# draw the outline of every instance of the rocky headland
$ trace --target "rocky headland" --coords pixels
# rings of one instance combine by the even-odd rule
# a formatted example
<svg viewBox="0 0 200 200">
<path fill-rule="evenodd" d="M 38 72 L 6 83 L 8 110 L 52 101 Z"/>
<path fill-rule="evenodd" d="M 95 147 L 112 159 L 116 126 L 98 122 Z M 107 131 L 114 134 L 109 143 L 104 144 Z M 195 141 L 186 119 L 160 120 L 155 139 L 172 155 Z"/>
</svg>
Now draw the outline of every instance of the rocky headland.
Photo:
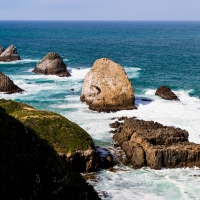
<svg viewBox="0 0 200 200">
<path fill-rule="evenodd" d="M 101 112 L 101 111 L 106 112 L 123 110 L 136 109 L 136 107 L 134 104 L 134 91 L 131 83 L 127 76 L 125 70 L 118 64 L 107 58 L 102 58 L 97 60 L 96 60 L 91 69 L 86 76 L 85 76 L 80 99 L 81 101 L 86 102 L 91 110 L 95 110 Z"/>
<path fill-rule="evenodd" d="M 66 65 L 63 61 L 63 60 L 58 54 L 54 52 L 50 52 L 36 65 L 33 71 L 34 73 L 39 74 L 52 75 L 56 75 L 62 77 L 66 77 L 70 76 L 70 74 L 67 70 L 67 66 Z"/>
<path fill-rule="evenodd" d="M 0 61 L 6 62 L 17 61 L 15 60 L 20 60 L 20 57 L 17 52 L 17 48 L 15 46 L 11 45 L 12 46 L 9 46 L 5 51 L 3 47 L 0 47 Z"/>
<path fill-rule="evenodd" d="M 0 156 L 1 160 L 0 165 L 0 178 L 2 187 L 0 187 L 1 200 L 14 199 L 55 199 L 86 200 L 96 200 L 100 199 L 92 186 L 90 186 L 80 174 L 74 171 L 68 163 L 63 161 L 51 145 L 46 140 L 41 138 L 30 126 L 22 124 L 16 117 L 17 113 L 21 116 L 26 112 L 35 110 L 33 108 L 26 106 L 27 108 L 19 111 L 19 105 L 3 102 L 7 110 L 11 115 L 11 109 L 16 110 L 12 113 L 16 118 L 8 115 L 4 109 L 0 107 L 0 134 L 1 138 L 0 143 Z M 39 120 L 39 116 L 35 115 L 35 120 Z M 24 115 L 24 122 L 28 116 Z M 48 124 L 48 119 L 46 119 L 46 123 L 44 126 Z M 22 103 L 21 106 L 25 107 Z M 33 121 L 35 125 L 37 124 Z"/>
<path fill-rule="evenodd" d="M 155 95 L 159 96 L 164 99 L 167 100 L 179 100 L 178 97 L 173 93 L 175 92 L 172 92 L 170 88 L 166 86 L 162 86 L 160 87 L 156 90 Z"/>
<path fill-rule="evenodd" d="M 99 157 L 98 153 L 95 148 L 94 143 L 90 135 L 84 130 L 76 124 L 70 121 L 66 118 L 56 113 L 45 111 L 38 110 L 28 105 L 23 103 L 19 103 L 11 100 L 0 99 L 0 106 L 5 109 L 8 114 L 14 117 L 22 123 L 25 127 L 30 128 L 36 132 L 41 138 L 46 140 L 50 144 L 51 144 L 60 156 L 62 158 L 68 162 L 75 171 L 80 172 L 88 172 L 97 170 L 99 161 Z"/>
<path fill-rule="evenodd" d="M 4 92 L 8 94 L 16 93 L 21 92 L 25 91 L 23 90 L 16 85 L 14 83 L 9 77 L 5 75 L 1 72 L 0 73 L 0 92 Z"/>
<path fill-rule="evenodd" d="M 195 166 L 200 167 L 200 144 L 196 144 L 188 141 L 188 132 L 179 128 L 164 126 L 161 124 L 156 122 L 140 120 L 133 117 L 134 118 L 124 118 L 124 122 L 115 122 L 110 126 L 117 128 L 114 132 L 113 139 L 116 143 L 115 146 L 119 145 L 126 155 L 128 160 L 132 165 L 134 169 L 140 168 L 145 166 L 149 167 L 153 169 L 160 169 L 163 167 L 170 168 L 193 167 Z"/>
</svg>

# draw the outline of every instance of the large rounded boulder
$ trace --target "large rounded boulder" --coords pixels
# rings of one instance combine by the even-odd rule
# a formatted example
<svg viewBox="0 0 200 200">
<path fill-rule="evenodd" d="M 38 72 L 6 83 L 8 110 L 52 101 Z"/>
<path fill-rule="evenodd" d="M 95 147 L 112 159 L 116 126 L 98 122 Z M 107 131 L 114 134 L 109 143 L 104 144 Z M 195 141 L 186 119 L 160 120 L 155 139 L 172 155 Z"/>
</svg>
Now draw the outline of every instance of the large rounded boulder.
<svg viewBox="0 0 200 200">
<path fill-rule="evenodd" d="M 8 94 L 20 92 L 21 92 L 25 91 L 23 90 L 16 85 L 14 83 L 9 77 L 5 75 L 1 72 L 0 73 L 0 92 L 4 92 Z"/>
<path fill-rule="evenodd" d="M 50 52 L 37 64 L 33 71 L 34 73 L 39 74 L 52 75 L 56 75 L 62 77 L 66 77 L 70 76 L 70 74 L 67 70 L 66 64 L 64 63 L 62 58 L 56 53 L 54 52 Z"/>
<path fill-rule="evenodd" d="M 134 104 L 134 93 L 132 85 L 126 74 L 125 70 L 118 64 L 106 58 L 102 58 L 97 60 L 96 60 L 91 69 L 85 77 L 81 95 L 80 100 L 87 103 L 92 110 L 108 112 L 113 111 L 135 109 L 136 107 Z"/>
<path fill-rule="evenodd" d="M 173 93 L 169 87 L 165 86 L 162 86 L 160 87 L 156 90 L 155 95 L 159 96 L 164 99 L 167 100 L 179 100 L 177 96 Z"/>
<path fill-rule="evenodd" d="M 18 55 L 17 50 L 15 46 L 12 45 L 10 46 L 4 51 L 3 47 L 0 51 L 1 52 L 2 50 L 2 53 L 0 53 L 0 61 L 6 62 L 10 62 L 13 61 L 20 60 L 20 56 Z"/>
</svg>

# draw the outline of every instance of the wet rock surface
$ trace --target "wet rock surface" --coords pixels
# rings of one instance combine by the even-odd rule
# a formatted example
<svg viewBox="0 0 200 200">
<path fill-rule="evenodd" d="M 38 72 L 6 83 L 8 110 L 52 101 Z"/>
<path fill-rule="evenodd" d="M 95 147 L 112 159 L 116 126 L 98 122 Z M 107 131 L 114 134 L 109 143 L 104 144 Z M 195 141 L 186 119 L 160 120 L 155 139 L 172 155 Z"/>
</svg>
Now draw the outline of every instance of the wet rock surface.
<svg viewBox="0 0 200 200">
<path fill-rule="evenodd" d="M 114 112 L 120 110 L 136 109 L 136 106 L 134 104 L 134 94 L 132 85 L 126 74 L 124 69 L 118 64 L 112 61 L 107 58 L 103 58 L 96 60 L 91 69 L 85 77 L 81 95 L 80 100 L 87 103 L 90 109 L 95 110 L 101 112 L 101 111 L 106 112 Z"/>
<path fill-rule="evenodd" d="M 125 153 L 127 158 L 134 168 L 139 168 L 147 166 L 153 169 L 160 169 L 163 167 L 169 168 L 192 167 L 196 166 L 200 168 L 200 144 L 196 144 L 188 141 L 188 132 L 179 128 L 164 126 L 156 122 L 150 121 L 139 120 L 135 118 L 128 118 L 117 128 L 113 137 L 114 141 L 118 144 Z"/>
<path fill-rule="evenodd" d="M 52 75 L 56 75 L 62 77 L 66 77 L 70 76 L 70 74 L 67 70 L 66 64 L 64 63 L 62 58 L 56 53 L 54 52 L 50 52 L 37 64 L 33 71 L 34 73 L 39 74 Z"/>
<path fill-rule="evenodd" d="M 4 92 L 8 94 L 16 93 L 18 92 L 22 92 L 25 90 L 23 90 L 16 85 L 14 83 L 9 77 L 5 75 L 1 72 L 0 73 L 0 92 Z"/>
<path fill-rule="evenodd" d="M 164 99 L 169 100 L 179 100 L 177 96 L 173 93 L 169 87 L 165 86 L 162 86 L 160 87 L 156 90 L 155 95 L 159 96 Z"/>
<path fill-rule="evenodd" d="M 107 169 L 114 166 L 116 163 L 116 161 L 113 155 L 108 149 L 99 147 L 100 146 L 96 146 L 96 152 L 98 156 L 99 159 L 98 163 L 98 167 L 100 168 Z"/>
<path fill-rule="evenodd" d="M 20 57 L 17 52 L 17 48 L 15 46 L 11 45 L 12 46 L 9 46 L 5 51 L 4 48 L 0 47 L 0 61 L 6 62 L 17 61 L 15 60 L 20 60 Z"/>
</svg>

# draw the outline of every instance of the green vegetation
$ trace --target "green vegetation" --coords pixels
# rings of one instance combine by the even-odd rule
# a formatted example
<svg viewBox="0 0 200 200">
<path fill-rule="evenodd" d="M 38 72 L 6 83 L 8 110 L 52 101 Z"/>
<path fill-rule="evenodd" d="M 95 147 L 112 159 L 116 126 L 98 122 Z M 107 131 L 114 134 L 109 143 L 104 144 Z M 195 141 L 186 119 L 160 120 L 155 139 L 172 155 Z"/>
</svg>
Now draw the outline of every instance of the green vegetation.
<svg viewBox="0 0 200 200">
<path fill-rule="evenodd" d="M 0 200 L 9 199 L 14 199 L 18 200 L 29 199 L 58 199 L 81 200 L 87 199 L 88 200 L 95 200 L 99 198 L 93 188 L 94 187 L 88 185 L 81 175 L 73 171 L 69 165 L 61 159 L 51 145 L 50 146 L 46 140 L 40 138 L 30 127 L 35 125 L 29 125 L 29 127 L 24 126 L 22 123 L 6 113 L 4 109 L 0 107 L 0 156 L 1 160 L 0 165 Z M 57 116 L 61 121 L 65 121 L 60 116 L 53 113 L 36 111 L 35 109 L 24 104 L 1 100 L 1 105 L 3 105 L 11 115 L 15 115 L 22 120 L 28 118 L 29 110 L 33 120 L 35 116 L 36 122 L 23 120 L 27 123 L 34 123 L 38 125 L 37 120 L 42 124 L 42 131 L 47 130 L 46 126 L 47 126 L 49 122 L 46 116 L 52 116 L 53 120 Z M 70 128 L 76 125 L 68 122 L 64 127 L 70 126 Z M 58 127 L 61 126 L 58 120 Z M 76 131 L 79 131 L 78 125 L 77 127 Z M 22 106 L 24 109 L 20 110 Z"/>
<path fill-rule="evenodd" d="M 60 153 L 69 154 L 73 153 L 78 150 L 86 150 L 89 148 L 94 148 L 94 144 L 91 137 L 88 135 L 89 134 L 76 124 L 70 121 L 64 117 L 58 114 L 52 112 L 36 110 L 36 109 L 30 106 L 23 103 L 15 102 L 11 100 L 0 99 L 0 106 L 4 108 L 8 114 L 19 120 L 21 122 L 27 127 L 32 129 L 42 138 L 46 140 L 53 145 L 56 151 Z"/>
</svg>

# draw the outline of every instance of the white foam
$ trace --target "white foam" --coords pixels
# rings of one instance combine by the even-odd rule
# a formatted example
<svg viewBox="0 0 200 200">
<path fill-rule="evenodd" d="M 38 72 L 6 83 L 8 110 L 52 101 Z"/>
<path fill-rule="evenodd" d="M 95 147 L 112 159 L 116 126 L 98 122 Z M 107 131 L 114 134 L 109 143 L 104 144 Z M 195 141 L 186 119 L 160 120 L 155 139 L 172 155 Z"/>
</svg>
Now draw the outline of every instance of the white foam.
<svg viewBox="0 0 200 200">
<path fill-rule="evenodd" d="M 41 60 L 35 59 L 22 59 L 20 60 L 8 62 L 4 62 L 0 61 L 0 64 L 7 65 L 12 65 L 26 63 L 36 63 L 40 61 Z"/>
<path fill-rule="evenodd" d="M 125 66 L 124 70 L 125 68 L 125 70 L 128 75 L 129 79 L 134 78 L 135 78 L 139 77 L 139 73 L 141 69 L 142 68 L 134 67 L 129 67 Z"/>
</svg>

